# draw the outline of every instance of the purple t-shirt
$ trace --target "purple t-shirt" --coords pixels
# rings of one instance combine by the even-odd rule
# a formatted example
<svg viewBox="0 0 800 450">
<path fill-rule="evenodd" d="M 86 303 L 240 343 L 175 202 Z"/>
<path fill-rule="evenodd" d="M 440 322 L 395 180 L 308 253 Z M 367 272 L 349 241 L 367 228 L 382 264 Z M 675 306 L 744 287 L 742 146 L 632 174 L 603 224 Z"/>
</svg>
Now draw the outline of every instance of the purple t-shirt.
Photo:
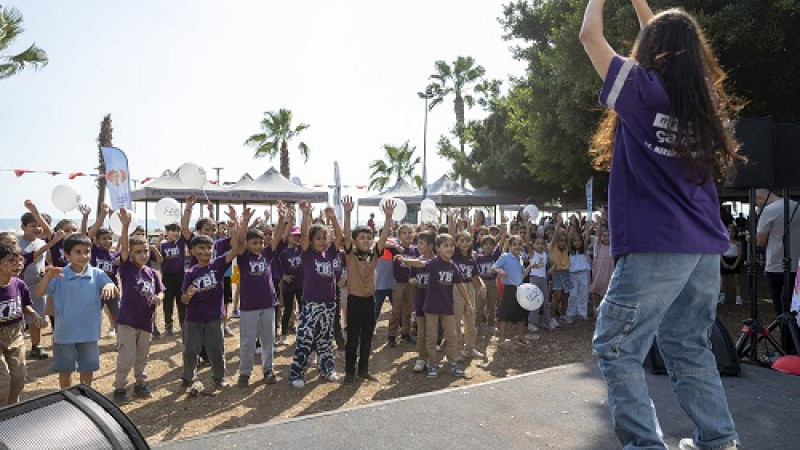
<svg viewBox="0 0 800 450">
<path fill-rule="evenodd" d="M 63 243 L 64 239 L 62 239 L 52 246 L 49 251 L 51 258 L 51 262 L 54 267 L 66 267 L 69 263 L 66 257 L 63 247 Z"/>
<path fill-rule="evenodd" d="M 283 291 L 288 292 L 297 292 L 301 290 L 303 286 L 303 281 L 304 271 L 302 265 L 302 253 L 301 248 L 298 244 L 297 246 L 284 249 L 279 256 L 281 270 L 284 275 L 289 275 L 294 277 L 293 281 L 289 283 L 284 283 L 283 287 Z"/>
<path fill-rule="evenodd" d="M 493 269 L 494 264 L 502 254 L 499 244 L 492 253 L 487 255 L 483 254 L 479 254 L 476 259 L 476 264 L 478 271 L 480 277 L 485 280 L 495 280 L 498 274 Z"/>
<path fill-rule="evenodd" d="M 129 259 L 120 263 L 119 270 L 119 275 L 122 286 L 122 300 L 117 318 L 117 323 L 129 326 L 150 333 L 153 327 L 155 306 L 149 301 L 156 295 L 165 289 L 157 272 L 148 266 L 139 267 Z"/>
<path fill-rule="evenodd" d="M 600 102 L 616 111 L 619 117 L 615 140 L 609 186 L 609 224 L 612 255 L 616 257 L 635 252 L 661 252 L 722 254 L 728 247 L 727 231 L 721 220 L 716 188 L 711 177 L 701 184 L 687 180 L 681 163 L 675 156 L 669 145 L 675 138 L 675 120 L 667 114 L 670 108 L 668 96 L 662 83 L 655 71 L 645 69 L 633 61 L 616 55 L 612 60 L 600 96 Z"/>
<path fill-rule="evenodd" d="M 393 275 L 396 283 L 407 283 L 410 276 L 410 268 L 403 263 L 399 263 L 396 259 L 393 263 Z M 414 245 L 404 246 L 403 252 L 401 253 L 395 248 L 388 248 L 393 257 L 399 254 L 401 254 L 406 258 L 418 258 L 420 255 L 418 248 Z"/>
<path fill-rule="evenodd" d="M 184 237 L 181 234 L 175 242 L 167 240 L 160 243 L 160 249 L 163 259 L 161 266 L 162 273 L 169 274 L 182 273 L 184 269 L 186 250 L 186 242 Z"/>
<path fill-rule="evenodd" d="M 454 315 L 454 310 L 453 291 L 455 284 L 463 282 L 461 273 L 457 266 L 451 261 L 444 261 L 437 256 L 426 263 L 425 269 L 428 275 L 428 283 L 423 310 L 426 314 L 437 314 Z"/>
<path fill-rule="evenodd" d="M 321 253 L 312 250 L 310 245 L 306 251 L 302 252 L 303 286 L 302 300 L 305 302 L 324 303 L 335 302 L 336 296 L 336 289 L 334 269 L 334 260 L 338 258 L 338 252 L 333 242 L 332 243 Z"/>
<path fill-rule="evenodd" d="M 271 275 L 271 270 L 273 258 L 273 250 L 268 246 L 259 254 L 254 254 L 247 249 L 242 255 L 237 256 L 237 263 L 240 275 L 240 310 L 249 311 L 276 307 L 278 303 Z"/>
<path fill-rule="evenodd" d="M 208 266 L 192 266 L 186 273 L 184 277 L 182 292 L 186 292 L 190 284 L 194 285 L 197 290 L 187 306 L 186 311 L 186 321 L 193 322 L 208 322 L 221 319 L 223 315 L 223 285 L 224 273 L 231 264 L 226 262 L 225 256 L 219 256 L 211 261 Z"/>
<path fill-rule="evenodd" d="M 113 282 L 117 283 L 117 278 L 118 266 L 115 261 L 119 255 L 119 252 L 114 252 L 106 250 L 95 244 L 93 244 L 91 250 L 91 255 L 90 264 L 106 273 Z"/>
<path fill-rule="evenodd" d="M 6 327 L 20 322 L 23 317 L 23 311 L 25 306 L 32 306 L 32 304 L 29 290 L 26 284 L 20 278 L 12 278 L 7 286 L 0 286 L 0 327 Z"/>
<path fill-rule="evenodd" d="M 213 248 L 212 259 L 216 258 L 220 256 L 224 256 L 231 248 L 231 237 L 227 237 L 214 241 Z M 190 261 L 189 267 L 197 265 L 198 261 L 192 254 Z M 192 237 L 196 236 L 193 232 Z"/>
<path fill-rule="evenodd" d="M 467 283 L 472 281 L 474 276 L 479 274 L 475 260 L 470 255 L 466 256 L 461 255 L 457 250 L 453 255 L 452 260 L 459 269 L 462 275 L 462 283 Z"/>
<path fill-rule="evenodd" d="M 424 308 L 423 310 L 428 285 L 429 275 L 426 268 L 421 268 L 411 267 L 411 277 L 417 280 L 417 283 L 415 291 L 415 298 L 414 303 L 416 315 L 419 317 L 424 317 Z"/>
</svg>

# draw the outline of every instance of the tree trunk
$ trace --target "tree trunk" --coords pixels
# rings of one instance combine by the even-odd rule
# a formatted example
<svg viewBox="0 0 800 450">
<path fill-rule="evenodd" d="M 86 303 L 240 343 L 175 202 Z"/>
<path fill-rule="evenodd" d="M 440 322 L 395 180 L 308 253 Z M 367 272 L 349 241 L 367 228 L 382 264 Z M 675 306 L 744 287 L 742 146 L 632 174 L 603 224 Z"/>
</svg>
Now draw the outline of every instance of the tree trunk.
<svg viewBox="0 0 800 450">
<path fill-rule="evenodd" d="M 463 99 L 460 92 L 455 92 L 454 109 L 456 117 L 456 134 L 458 138 L 460 151 L 462 155 L 465 155 L 465 141 L 464 137 L 465 127 L 465 107 Z M 465 184 L 465 179 L 463 175 L 460 176 L 460 184 L 463 188 Z"/>
<path fill-rule="evenodd" d="M 97 180 L 98 194 L 96 212 L 96 217 L 100 214 L 101 205 L 105 202 L 106 182 L 106 170 L 101 148 L 102 147 L 108 147 L 112 146 L 112 135 L 113 131 L 110 113 L 103 118 L 98 139 L 98 158 L 99 162 L 98 171 L 99 176 Z"/>
<path fill-rule="evenodd" d="M 289 180 L 290 178 L 290 172 L 289 159 L 288 144 L 286 140 L 282 140 L 280 150 L 280 173 Z"/>
</svg>

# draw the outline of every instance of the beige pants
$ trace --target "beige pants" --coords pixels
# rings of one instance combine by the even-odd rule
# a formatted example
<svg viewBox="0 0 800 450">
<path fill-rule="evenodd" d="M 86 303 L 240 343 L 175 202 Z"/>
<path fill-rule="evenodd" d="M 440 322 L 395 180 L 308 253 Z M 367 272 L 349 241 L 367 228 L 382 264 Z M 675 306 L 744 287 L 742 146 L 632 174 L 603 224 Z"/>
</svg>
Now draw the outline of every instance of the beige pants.
<svg viewBox="0 0 800 450">
<path fill-rule="evenodd" d="M 461 294 L 461 290 L 456 288 L 453 289 L 454 303 L 454 315 L 456 331 L 459 341 L 459 349 L 463 345 L 468 350 L 474 349 L 476 337 L 475 306 L 475 288 L 470 282 L 461 284 L 466 288 L 468 296 L 465 299 Z"/>
<path fill-rule="evenodd" d="M 445 353 L 449 363 L 455 363 L 457 356 L 457 339 L 454 315 L 434 314 L 425 313 L 425 340 L 428 357 L 428 365 L 434 365 L 438 364 L 439 359 L 435 348 L 438 334 L 438 326 L 441 322 L 445 340 Z"/>
<path fill-rule="evenodd" d="M 411 314 L 414 309 L 414 296 L 415 286 L 405 283 L 399 283 L 395 282 L 392 292 L 392 309 L 389 324 L 389 336 L 398 336 L 398 334 L 404 335 L 410 333 L 410 324 Z"/>
<path fill-rule="evenodd" d="M 427 333 L 425 316 L 416 316 L 417 330 L 417 343 L 418 359 L 425 360 L 427 361 L 428 357 L 427 345 L 426 338 Z"/>
<path fill-rule="evenodd" d="M 117 334 L 118 344 L 117 364 L 115 380 L 113 386 L 116 389 L 125 389 L 127 386 L 127 379 L 129 373 L 132 367 L 134 371 L 134 377 L 137 383 L 143 383 L 147 376 L 145 370 L 148 358 L 151 338 L 151 333 L 128 326 L 120 324 Z"/>
<path fill-rule="evenodd" d="M 25 361 L 25 348 L 23 328 L 23 322 L 1 327 L 0 328 L 0 407 L 13 404 L 19 402 L 19 396 L 23 389 L 25 381 L 26 370 Z"/>
<path fill-rule="evenodd" d="M 486 290 L 485 295 L 478 295 L 476 299 L 476 319 L 478 323 L 484 323 L 488 326 L 494 326 L 496 322 L 496 312 L 498 301 L 498 291 L 496 281 L 495 279 L 484 279 Z"/>
</svg>

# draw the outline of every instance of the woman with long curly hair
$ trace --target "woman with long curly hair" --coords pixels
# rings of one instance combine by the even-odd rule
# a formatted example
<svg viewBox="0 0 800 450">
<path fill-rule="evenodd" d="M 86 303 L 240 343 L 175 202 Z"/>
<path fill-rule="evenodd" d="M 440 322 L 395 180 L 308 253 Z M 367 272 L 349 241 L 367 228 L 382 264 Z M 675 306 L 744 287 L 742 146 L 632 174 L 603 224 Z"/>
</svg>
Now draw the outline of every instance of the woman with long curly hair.
<svg viewBox="0 0 800 450">
<path fill-rule="evenodd" d="M 654 16 L 645 0 L 631 0 L 642 27 L 629 59 L 616 54 L 603 35 L 603 0 L 588 0 L 580 38 L 593 65 L 604 82 L 599 101 L 611 110 L 595 137 L 593 151 L 604 162 L 610 162 L 609 219 L 611 254 L 617 261 L 606 295 L 600 306 L 592 347 L 608 384 L 610 404 L 615 431 L 624 448 L 666 448 L 652 402 L 649 398 L 642 363 L 656 336 L 680 404 L 697 426 L 692 438 L 680 441 L 680 449 L 736 448 L 738 438 L 728 407 L 708 338 L 715 317 L 719 281 L 720 254 L 728 248 L 728 237 L 720 216 L 715 183 L 737 157 L 737 146 L 728 127 L 728 99 L 721 84 L 725 77 L 696 21 L 682 9 L 669 9 Z"/>
</svg>

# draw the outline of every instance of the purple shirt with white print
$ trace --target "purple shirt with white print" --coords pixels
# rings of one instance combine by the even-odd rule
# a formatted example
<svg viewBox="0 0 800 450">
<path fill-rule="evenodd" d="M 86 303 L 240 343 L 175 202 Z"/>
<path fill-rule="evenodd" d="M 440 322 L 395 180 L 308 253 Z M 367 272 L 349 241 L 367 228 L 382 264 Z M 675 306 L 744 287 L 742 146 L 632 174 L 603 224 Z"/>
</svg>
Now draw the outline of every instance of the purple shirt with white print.
<svg viewBox="0 0 800 450">
<path fill-rule="evenodd" d="M 428 275 L 428 285 L 423 310 L 427 314 L 435 314 L 454 315 L 454 309 L 453 290 L 456 284 L 464 282 L 461 273 L 456 264 L 451 261 L 445 261 L 438 257 L 427 261 L 425 269 Z"/>
<path fill-rule="evenodd" d="M 303 302 L 325 303 L 335 302 L 336 297 L 334 265 L 334 261 L 338 256 L 338 251 L 332 242 L 322 253 L 312 250 L 310 246 L 306 251 L 302 252 L 303 282 L 303 291 L 302 298 Z"/>
<path fill-rule="evenodd" d="M 255 254 L 247 250 L 241 255 L 237 256 L 237 263 L 240 275 L 240 310 L 249 311 L 272 308 L 278 304 L 271 273 L 272 269 L 273 253 L 272 249 L 268 246 L 259 254 Z"/>
<path fill-rule="evenodd" d="M 226 256 L 219 256 L 206 266 L 195 265 L 188 270 L 184 277 L 182 292 L 186 292 L 190 284 L 195 286 L 196 292 L 186 307 L 186 321 L 193 322 L 208 322 L 222 319 L 223 313 L 223 285 L 224 273 L 231 264 L 226 262 Z"/>
<path fill-rule="evenodd" d="M 119 270 L 119 275 L 122 286 L 122 296 L 125 300 L 121 302 L 116 323 L 128 326 L 151 333 L 153 328 L 155 305 L 152 300 L 154 296 L 165 290 L 161 280 L 157 272 L 148 266 L 139 267 L 129 259 L 120 263 Z"/>
</svg>

